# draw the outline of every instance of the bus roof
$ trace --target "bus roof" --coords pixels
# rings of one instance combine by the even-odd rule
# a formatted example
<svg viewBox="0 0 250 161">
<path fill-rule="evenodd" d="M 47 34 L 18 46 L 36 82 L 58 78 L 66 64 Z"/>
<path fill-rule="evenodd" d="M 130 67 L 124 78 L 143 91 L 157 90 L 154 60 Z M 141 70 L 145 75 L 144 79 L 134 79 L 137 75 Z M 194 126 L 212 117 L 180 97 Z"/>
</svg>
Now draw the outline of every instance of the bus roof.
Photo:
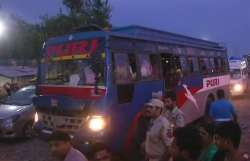
<svg viewBox="0 0 250 161">
<path fill-rule="evenodd" d="M 212 50 L 226 50 L 225 48 L 218 43 L 204 40 L 191 37 L 182 35 L 154 29 L 149 28 L 135 25 L 131 25 L 131 26 L 122 27 L 118 28 L 113 28 L 112 30 L 108 31 L 98 30 L 100 31 L 82 32 L 72 33 L 72 34 L 61 36 L 49 39 L 47 43 L 47 45 L 51 45 L 58 44 L 70 41 L 75 41 L 84 39 L 88 39 L 100 37 L 105 37 L 107 36 L 124 38 L 133 39 L 143 40 L 156 42 L 173 44 L 187 46 L 195 47 L 200 48 L 204 48 Z"/>
</svg>

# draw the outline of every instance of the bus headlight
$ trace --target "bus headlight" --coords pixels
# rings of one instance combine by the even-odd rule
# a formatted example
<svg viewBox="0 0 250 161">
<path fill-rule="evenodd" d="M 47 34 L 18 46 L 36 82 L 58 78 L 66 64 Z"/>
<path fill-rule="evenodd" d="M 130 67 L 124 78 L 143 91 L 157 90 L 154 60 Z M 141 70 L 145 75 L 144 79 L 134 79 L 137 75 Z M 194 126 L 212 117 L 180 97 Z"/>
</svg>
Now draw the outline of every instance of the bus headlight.
<svg viewBox="0 0 250 161">
<path fill-rule="evenodd" d="M 91 116 L 88 121 L 88 128 L 93 131 L 96 132 L 98 132 L 104 129 L 105 129 L 105 128 L 107 124 L 107 123 L 104 117 L 102 116 Z"/>
<path fill-rule="evenodd" d="M 235 84 L 233 88 L 235 92 L 241 92 L 243 89 L 242 85 L 240 84 Z"/>
</svg>

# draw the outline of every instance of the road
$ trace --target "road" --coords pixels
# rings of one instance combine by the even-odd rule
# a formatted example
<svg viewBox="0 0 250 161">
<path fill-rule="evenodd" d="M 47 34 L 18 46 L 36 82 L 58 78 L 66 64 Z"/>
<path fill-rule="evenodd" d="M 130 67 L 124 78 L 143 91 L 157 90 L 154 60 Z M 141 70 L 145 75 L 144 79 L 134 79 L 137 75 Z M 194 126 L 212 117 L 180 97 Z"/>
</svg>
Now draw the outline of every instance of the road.
<svg viewBox="0 0 250 161">
<path fill-rule="evenodd" d="M 234 103 L 237 108 L 238 113 L 239 117 L 239 121 L 242 129 L 242 136 L 240 148 L 240 153 L 248 152 L 246 153 L 250 154 L 250 94 L 247 94 L 241 97 L 237 97 L 232 99 Z"/>
<path fill-rule="evenodd" d="M 52 157 L 49 148 L 48 144 L 42 141 L 35 139 L 31 140 L 7 140 L 1 141 L 0 139 L 0 161 L 56 161 L 56 159 Z M 240 148 L 240 153 L 248 152 L 250 155 L 250 100 L 250 94 L 240 97 L 234 98 L 232 99 L 237 108 L 238 111 L 240 124 L 242 128 L 243 134 L 241 143 Z"/>
</svg>

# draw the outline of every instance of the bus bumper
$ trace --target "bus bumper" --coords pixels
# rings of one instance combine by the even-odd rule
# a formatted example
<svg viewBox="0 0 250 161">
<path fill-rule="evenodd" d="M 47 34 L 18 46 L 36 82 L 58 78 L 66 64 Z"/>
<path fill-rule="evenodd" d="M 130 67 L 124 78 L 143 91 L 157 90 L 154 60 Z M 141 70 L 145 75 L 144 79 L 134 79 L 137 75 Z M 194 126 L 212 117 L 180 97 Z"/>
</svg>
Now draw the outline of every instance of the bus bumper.
<svg viewBox="0 0 250 161">
<path fill-rule="evenodd" d="M 106 133 L 104 131 L 97 133 L 89 132 L 86 129 L 82 128 L 75 132 L 70 134 L 72 144 L 78 149 L 82 152 L 87 155 L 90 152 L 93 145 L 93 144 L 101 142 L 106 143 L 107 143 L 108 138 Z M 54 130 L 47 127 L 41 122 L 37 122 L 34 127 L 36 132 L 39 135 L 37 136 L 43 140 L 48 141 L 49 138 L 51 134 L 52 134 Z"/>
</svg>

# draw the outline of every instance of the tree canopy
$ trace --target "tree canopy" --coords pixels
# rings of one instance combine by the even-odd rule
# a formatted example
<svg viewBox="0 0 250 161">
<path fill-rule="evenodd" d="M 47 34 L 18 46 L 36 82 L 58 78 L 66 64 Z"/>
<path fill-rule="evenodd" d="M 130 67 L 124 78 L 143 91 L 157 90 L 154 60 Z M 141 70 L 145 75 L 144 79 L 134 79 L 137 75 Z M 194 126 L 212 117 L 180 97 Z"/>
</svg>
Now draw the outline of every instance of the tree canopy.
<svg viewBox="0 0 250 161">
<path fill-rule="evenodd" d="M 111 7 L 108 0 L 63 0 L 63 4 L 67 7 L 67 12 L 60 11 L 56 16 L 49 17 L 48 15 L 43 15 L 40 17 L 41 21 L 40 23 L 36 24 L 29 23 L 18 17 L 12 14 L 10 14 L 8 19 L 11 19 L 11 28 L 6 39 L 0 41 L 0 58 L 28 59 L 38 58 L 42 47 L 43 42 L 47 40 L 49 37 L 53 37 L 70 33 L 75 29 L 85 25 L 94 24 L 103 28 L 110 27 Z"/>
</svg>

